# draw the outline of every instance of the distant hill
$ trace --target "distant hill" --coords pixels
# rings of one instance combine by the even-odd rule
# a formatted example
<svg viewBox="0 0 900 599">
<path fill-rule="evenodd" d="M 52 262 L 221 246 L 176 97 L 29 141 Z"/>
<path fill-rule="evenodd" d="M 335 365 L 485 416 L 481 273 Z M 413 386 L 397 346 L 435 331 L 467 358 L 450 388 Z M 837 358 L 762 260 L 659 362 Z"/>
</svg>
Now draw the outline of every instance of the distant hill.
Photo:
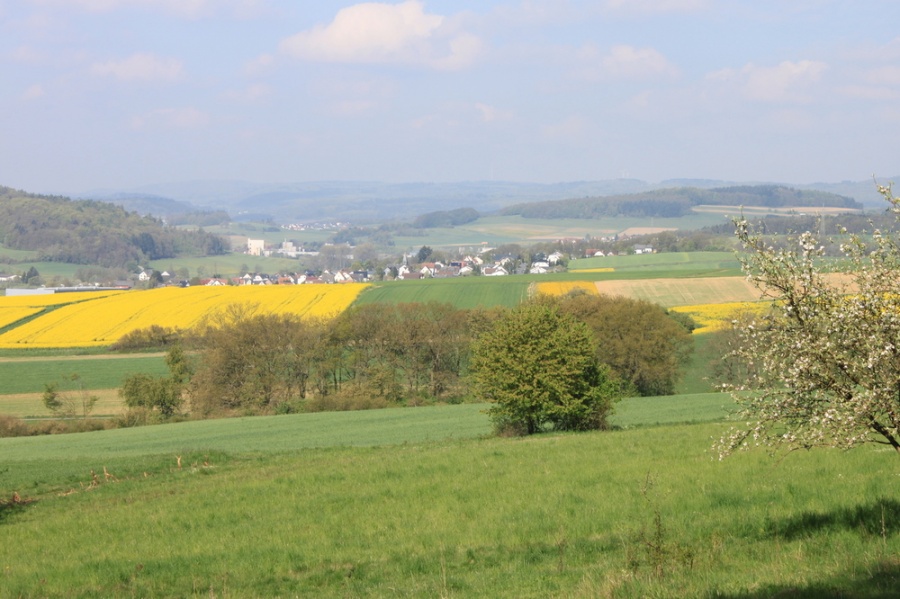
<svg viewBox="0 0 900 599">
<path fill-rule="evenodd" d="M 649 191 L 633 194 L 579 198 L 518 204 L 504 208 L 499 212 L 504 215 L 516 215 L 528 218 L 553 219 L 565 218 L 586 219 L 621 216 L 632 217 L 680 217 L 689 214 L 695 206 L 706 205 L 781 207 L 804 206 L 845 208 L 849 210 L 858 210 L 863 208 L 862 204 L 851 198 L 827 192 L 795 189 L 783 186 L 769 185 L 746 185 L 706 189 L 683 187 Z"/>
<path fill-rule="evenodd" d="M 227 212 L 233 220 L 270 220 L 279 224 L 321 222 L 347 222 L 355 224 L 410 222 L 420 215 L 469 208 L 484 214 L 491 214 L 513 205 L 576 198 L 617 196 L 677 188 L 688 188 L 700 190 L 763 185 L 810 191 L 823 191 L 851 198 L 868 207 L 880 207 L 883 203 L 872 180 L 805 184 L 787 184 L 776 182 L 741 182 L 705 179 L 673 179 L 653 183 L 640 180 L 623 178 L 552 183 L 497 181 L 390 183 L 374 181 L 323 181 L 272 183 L 221 180 L 197 181 L 151 185 L 129 189 L 96 191 L 78 194 L 78 198 L 95 199 L 113 202 L 140 213 L 170 219 L 175 210 L 186 210 L 192 213 L 215 211 Z M 893 179 L 879 177 L 879 182 L 888 182 Z"/>
<path fill-rule="evenodd" d="M 91 200 L 73 200 L 67 197 L 39 195 L 0 186 L 0 244 L 9 249 L 38 251 L 40 260 L 111 267 L 122 267 L 182 255 L 213 255 L 225 253 L 228 244 L 221 238 L 201 231 L 185 231 L 166 226 L 158 219 L 141 215 L 110 203 Z"/>
</svg>

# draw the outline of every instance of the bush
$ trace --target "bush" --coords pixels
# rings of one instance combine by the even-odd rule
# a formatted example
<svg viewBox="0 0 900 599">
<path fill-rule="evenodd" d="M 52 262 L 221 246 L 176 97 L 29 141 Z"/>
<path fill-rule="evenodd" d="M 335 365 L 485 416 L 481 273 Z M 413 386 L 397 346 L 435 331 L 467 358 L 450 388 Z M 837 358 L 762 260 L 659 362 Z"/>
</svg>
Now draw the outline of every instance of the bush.
<svg viewBox="0 0 900 599">
<path fill-rule="evenodd" d="M 12 437 L 27 436 L 31 434 L 31 430 L 27 423 L 18 417 L 7 415 L 0 415 L 0 438 L 5 437 Z"/>
<path fill-rule="evenodd" d="M 123 352 L 156 349 L 165 349 L 174 345 L 180 342 L 182 334 L 178 329 L 153 325 L 147 328 L 138 329 L 126 334 L 110 347 L 110 350 Z"/>
</svg>

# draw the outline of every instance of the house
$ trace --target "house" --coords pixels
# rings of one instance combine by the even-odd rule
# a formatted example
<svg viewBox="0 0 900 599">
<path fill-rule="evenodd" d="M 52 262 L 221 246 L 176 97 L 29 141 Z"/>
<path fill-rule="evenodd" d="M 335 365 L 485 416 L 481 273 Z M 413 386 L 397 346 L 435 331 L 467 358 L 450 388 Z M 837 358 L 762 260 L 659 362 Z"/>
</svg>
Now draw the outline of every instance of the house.
<svg viewBox="0 0 900 599">
<path fill-rule="evenodd" d="M 346 283 L 353 282 L 353 277 L 351 272 L 343 269 L 335 273 L 334 274 L 334 283 Z"/>
<path fill-rule="evenodd" d="M 265 240 L 259 239 L 247 239 L 247 254 L 255 256 L 262 256 L 265 251 Z"/>
<path fill-rule="evenodd" d="M 0 273 L 0 283 L 9 283 L 14 282 L 21 277 L 17 274 L 8 274 Z"/>
<path fill-rule="evenodd" d="M 653 247 L 648 245 L 635 245 L 633 247 L 635 254 L 649 254 L 654 253 Z"/>
<path fill-rule="evenodd" d="M 482 274 L 485 276 L 504 276 L 509 274 L 507 270 L 503 266 L 499 266 L 487 267 L 482 268 Z"/>
<path fill-rule="evenodd" d="M 439 269 L 434 272 L 433 277 L 438 278 L 447 278 L 459 276 L 462 267 L 456 266 L 446 266 Z"/>
<path fill-rule="evenodd" d="M 142 282 L 146 282 L 150 280 L 152 276 L 153 270 L 151 269 L 143 269 L 138 275 L 138 280 Z"/>
<path fill-rule="evenodd" d="M 547 256 L 547 260 L 550 265 L 557 265 L 560 260 L 564 258 L 564 256 L 560 251 L 556 251 Z"/>
</svg>

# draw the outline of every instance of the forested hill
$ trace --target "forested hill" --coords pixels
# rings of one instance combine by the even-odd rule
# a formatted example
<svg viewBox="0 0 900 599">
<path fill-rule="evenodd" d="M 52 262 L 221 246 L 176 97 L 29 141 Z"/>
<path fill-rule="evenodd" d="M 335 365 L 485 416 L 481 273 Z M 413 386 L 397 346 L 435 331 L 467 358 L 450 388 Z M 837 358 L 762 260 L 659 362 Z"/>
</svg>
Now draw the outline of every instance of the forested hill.
<svg viewBox="0 0 900 599">
<path fill-rule="evenodd" d="M 677 217 L 689 214 L 694 206 L 707 205 L 782 207 L 834 207 L 852 209 L 862 209 L 863 205 L 851 198 L 831 193 L 811 190 L 799 190 L 783 186 L 771 185 L 741 186 L 706 189 L 684 187 L 657 190 L 631 194 L 537 202 L 513 205 L 501 210 L 500 214 L 544 219 L 567 218 L 587 219 L 616 216 L 641 217 Z"/>
<path fill-rule="evenodd" d="M 112 204 L 90 200 L 72 200 L 66 197 L 37 195 L 0 186 L 0 244 L 9 249 L 37 251 L 41 260 L 112 267 L 118 267 L 182 255 L 212 255 L 225 253 L 227 245 L 222 238 L 202 231 L 186 231 L 164 226 L 162 222 L 150 217 L 144 217 Z"/>
</svg>

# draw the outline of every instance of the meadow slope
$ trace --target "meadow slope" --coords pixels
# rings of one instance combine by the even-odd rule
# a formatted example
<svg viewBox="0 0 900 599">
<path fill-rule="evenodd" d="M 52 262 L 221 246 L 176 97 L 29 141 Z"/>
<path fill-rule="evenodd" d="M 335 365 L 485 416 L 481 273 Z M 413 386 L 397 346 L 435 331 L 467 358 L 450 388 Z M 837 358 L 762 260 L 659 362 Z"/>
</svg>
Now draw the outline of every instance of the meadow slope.
<svg viewBox="0 0 900 599">
<path fill-rule="evenodd" d="M 468 417 L 428 423 L 423 414 L 472 410 L 472 406 L 385 410 L 378 413 L 288 416 L 231 421 L 220 432 L 190 446 L 182 444 L 200 430 L 183 424 L 75 435 L 65 444 L 53 439 L 0 439 L 4 468 L 0 484 L 7 497 L 14 477 L 23 503 L 0 510 L 4 543 L 0 545 L 0 596 L 85 597 L 313 596 L 320 597 L 700 597 L 757 598 L 777 596 L 887 598 L 900 588 L 900 504 L 896 499 L 896 457 L 876 448 L 794 454 L 777 461 L 758 451 L 717 461 L 709 440 L 721 434 L 728 424 L 645 426 L 611 432 L 541 435 L 528 438 L 486 438 L 474 430 L 457 438 L 451 423 Z M 375 414 L 419 422 L 403 431 L 399 421 L 375 422 Z M 303 448 L 305 435 L 319 435 L 325 446 Z M 444 431 L 423 439 L 417 430 Z M 281 445 L 270 440 L 291 437 L 296 441 Z"/>
</svg>

